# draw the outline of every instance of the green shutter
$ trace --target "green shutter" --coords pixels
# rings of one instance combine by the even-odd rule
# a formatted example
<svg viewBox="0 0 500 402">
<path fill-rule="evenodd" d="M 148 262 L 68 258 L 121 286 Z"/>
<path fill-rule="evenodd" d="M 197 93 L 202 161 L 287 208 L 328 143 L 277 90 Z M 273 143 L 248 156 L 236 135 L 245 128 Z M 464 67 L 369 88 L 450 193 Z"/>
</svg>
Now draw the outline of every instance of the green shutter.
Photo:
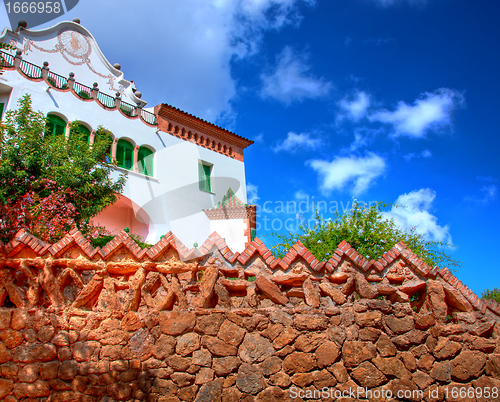
<svg viewBox="0 0 500 402">
<path fill-rule="evenodd" d="M 146 172 L 145 174 L 149 176 L 153 176 L 153 164 L 154 160 L 153 157 L 153 153 L 150 153 L 145 159 L 145 168 Z"/>
<path fill-rule="evenodd" d="M 64 136 L 66 131 L 66 123 L 63 119 L 58 116 L 54 115 L 48 115 L 47 118 L 46 129 L 46 133 L 49 135 L 53 136 L 62 135 Z"/>
<path fill-rule="evenodd" d="M 205 177 L 206 181 L 207 191 L 211 192 L 211 176 L 210 178 L 211 170 L 211 166 L 203 165 L 204 169 Z"/>
<path fill-rule="evenodd" d="M 117 146 L 116 157 L 118 166 L 128 170 L 132 169 L 133 161 L 133 153 L 134 149 L 133 145 L 124 139 L 119 139 Z"/>
<path fill-rule="evenodd" d="M 200 190 L 206 191 L 205 190 L 204 173 L 203 169 L 203 165 L 201 163 L 197 166 L 199 166 L 199 186 Z"/>
<path fill-rule="evenodd" d="M 256 236 L 256 229 L 253 229 L 252 227 L 251 232 L 251 241 L 255 240 Z"/>
<path fill-rule="evenodd" d="M 55 129 L 53 133 L 53 135 L 62 135 L 64 136 L 66 131 L 66 127 L 62 125 L 57 124 L 56 126 L 55 124 Z"/>
<path fill-rule="evenodd" d="M 138 163 L 139 173 L 141 173 L 149 176 L 153 176 L 153 152 L 147 148 L 143 147 L 142 146 L 139 150 L 138 155 Z"/>
<path fill-rule="evenodd" d="M 211 166 L 205 165 L 200 163 L 199 166 L 199 182 L 200 190 L 211 192 Z"/>
<path fill-rule="evenodd" d="M 0 119 L 3 117 L 4 103 L 0 103 Z"/>
<path fill-rule="evenodd" d="M 128 149 L 128 147 L 125 151 L 125 168 L 129 170 L 132 168 L 133 164 L 133 149 Z"/>
<path fill-rule="evenodd" d="M 117 145 L 116 152 L 117 165 L 121 167 L 125 166 L 124 165 L 124 158 L 125 150 L 123 146 L 119 141 Z"/>
</svg>

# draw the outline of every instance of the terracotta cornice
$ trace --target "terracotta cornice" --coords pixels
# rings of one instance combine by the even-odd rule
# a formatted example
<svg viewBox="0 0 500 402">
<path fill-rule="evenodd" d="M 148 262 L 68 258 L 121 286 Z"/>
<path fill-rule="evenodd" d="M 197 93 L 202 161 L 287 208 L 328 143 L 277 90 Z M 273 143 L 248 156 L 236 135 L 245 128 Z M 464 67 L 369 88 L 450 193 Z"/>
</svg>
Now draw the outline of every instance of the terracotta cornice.
<svg viewBox="0 0 500 402">
<path fill-rule="evenodd" d="M 248 206 L 240 207 L 224 208 L 207 210 L 203 210 L 208 218 L 211 220 L 241 219 L 251 218 L 254 214 L 255 206 L 250 205 Z"/>
<path fill-rule="evenodd" d="M 185 126 L 209 135 L 236 147 L 243 149 L 254 143 L 254 141 L 245 138 L 220 127 L 172 106 L 164 103 L 159 105 L 155 108 L 155 113 L 159 118 L 162 117 L 170 121 L 174 121 Z"/>
</svg>

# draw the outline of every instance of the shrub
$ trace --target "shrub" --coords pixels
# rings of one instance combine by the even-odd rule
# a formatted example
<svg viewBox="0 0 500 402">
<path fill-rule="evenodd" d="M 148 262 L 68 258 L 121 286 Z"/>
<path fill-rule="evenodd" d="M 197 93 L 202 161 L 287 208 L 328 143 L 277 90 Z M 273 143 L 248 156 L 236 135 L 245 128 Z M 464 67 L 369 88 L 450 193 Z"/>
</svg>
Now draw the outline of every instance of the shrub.
<svg viewBox="0 0 500 402">
<path fill-rule="evenodd" d="M 71 135 L 68 140 L 62 135 L 53 136 L 44 134 L 47 126 L 44 113 L 32 111 L 31 97 L 27 95 L 19 100 L 19 110 L 8 110 L 5 115 L 4 123 L 0 125 L 0 241 L 9 241 L 18 230 L 23 228 L 42 239 L 51 242 L 57 241 L 66 231 L 75 226 L 84 232 L 93 236 L 102 235 L 105 231 L 89 224 L 90 219 L 116 200 L 116 194 L 121 193 L 125 184 L 126 176 L 122 175 L 114 182 L 109 176 L 114 165 L 105 159 L 111 140 L 105 129 L 98 127 L 92 147 L 81 136 Z M 73 122 L 72 130 L 76 127 Z"/>
<path fill-rule="evenodd" d="M 315 225 L 311 228 L 307 224 L 299 226 L 299 232 L 295 234 L 289 233 L 285 235 L 273 234 L 279 240 L 273 248 L 279 257 L 283 257 L 290 248 L 298 241 L 304 244 L 319 261 L 330 259 L 338 245 L 345 240 L 367 259 L 377 259 L 401 241 L 428 264 L 432 266 L 458 266 L 463 265 L 444 253 L 442 249 L 451 245 L 440 242 L 426 240 L 424 236 L 417 233 L 415 227 L 407 232 L 398 227 L 393 220 L 384 219 L 383 210 L 391 206 L 382 202 L 367 206 L 354 200 L 352 209 L 343 213 L 336 212 L 333 219 L 324 219 L 316 210 Z"/>
<path fill-rule="evenodd" d="M 482 292 L 481 298 L 483 299 L 490 300 L 494 300 L 499 303 L 500 303 L 500 289 L 499 289 L 495 287 L 494 289 L 487 289 Z"/>
</svg>

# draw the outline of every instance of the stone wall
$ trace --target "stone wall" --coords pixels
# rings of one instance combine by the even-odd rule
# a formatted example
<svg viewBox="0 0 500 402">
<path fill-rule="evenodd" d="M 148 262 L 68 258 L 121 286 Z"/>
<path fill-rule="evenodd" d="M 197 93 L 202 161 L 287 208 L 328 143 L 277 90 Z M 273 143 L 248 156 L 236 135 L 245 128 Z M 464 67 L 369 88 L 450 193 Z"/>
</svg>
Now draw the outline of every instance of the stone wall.
<svg viewBox="0 0 500 402">
<path fill-rule="evenodd" d="M 276 260 L 259 240 L 252 242 L 243 254 L 232 254 L 215 233 L 199 250 L 187 250 L 171 234 L 150 250 L 140 250 L 124 232 L 102 249 L 93 249 L 78 232 L 72 232 L 56 245 L 48 245 L 21 231 L 11 243 L 0 246 L 0 396 L 3 400 L 96 401 L 132 400 L 151 401 L 284 401 L 288 400 L 455 401 L 491 401 L 500 399 L 500 328 L 497 304 L 479 300 L 447 270 L 430 269 L 400 243 L 379 261 L 364 261 L 348 244 L 342 243 L 329 262 L 317 262 L 300 243 L 282 260 Z"/>
</svg>

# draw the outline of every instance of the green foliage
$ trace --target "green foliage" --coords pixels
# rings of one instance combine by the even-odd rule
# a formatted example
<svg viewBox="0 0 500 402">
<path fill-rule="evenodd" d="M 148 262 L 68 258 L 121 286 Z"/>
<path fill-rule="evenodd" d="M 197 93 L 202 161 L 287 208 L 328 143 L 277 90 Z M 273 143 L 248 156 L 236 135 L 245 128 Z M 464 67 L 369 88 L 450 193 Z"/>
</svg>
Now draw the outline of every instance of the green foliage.
<svg viewBox="0 0 500 402">
<path fill-rule="evenodd" d="M 15 50 L 16 48 L 15 46 L 5 43 L 0 43 L 0 50 Z M 0 75 L 4 74 L 3 73 L 3 68 L 5 60 L 0 53 Z"/>
<path fill-rule="evenodd" d="M 145 242 L 143 237 L 139 235 L 129 233 L 129 236 L 135 241 L 138 246 L 142 249 L 148 248 L 152 246 L 153 245 L 146 242 Z"/>
<path fill-rule="evenodd" d="M 60 89 L 67 89 L 68 87 L 68 85 L 66 84 L 61 84 L 63 85 L 59 87 L 56 82 L 52 77 L 48 77 L 47 80 L 49 84 L 53 87 Z M 87 94 L 86 91 L 85 94 Z"/>
<path fill-rule="evenodd" d="M 102 235 L 95 238 L 90 238 L 89 240 L 92 246 L 95 248 L 99 247 L 102 248 L 114 238 L 116 236 L 108 235 Z"/>
<path fill-rule="evenodd" d="M 108 242 L 112 240 L 115 236 L 107 234 L 101 234 L 103 235 L 99 235 L 95 238 L 90 238 L 89 240 L 92 246 L 95 247 L 104 247 Z M 152 246 L 153 245 L 145 242 L 142 236 L 134 234 L 129 234 L 129 235 L 136 243 L 141 249 L 147 248 Z"/>
<path fill-rule="evenodd" d="M 408 232 L 401 229 L 391 220 L 386 220 L 383 215 L 383 211 L 391 206 L 382 202 L 369 206 L 354 201 L 352 208 L 344 213 L 337 212 L 332 219 L 325 220 L 316 210 L 315 225 L 311 228 L 307 224 L 299 226 L 299 232 L 295 234 L 290 233 L 286 235 L 274 234 L 278 239 L 278 243 L 274 248 L 278 257 L 283 257 L 290 248 L 298 241 L 302 242 L 319 261 L 330 259 L 338 245 L 344 240 L 348 243 L 367 259 L 377 259 L 396 244 L 401 241 L 430 266 L 460 266 L 461 263 L 453 259 L 442 251 L 443 247 L 452 246 L 441 242 L 428 241 L 413 228 Z"/>
<path fill-rule="evenodd" d="M 121 108 L 121 111 L 125 114 L 130 117 L 132 116 L 132 112 L 131 111 L 124 108 Z"/>
<path fill-rule="evenodd" d="M 18 101 L 19 109 L 6 111 L 4 122 L 0 127 L 0 203 L 4 206 L 13 205 L 24 194 L 33 190 L 31 183 L 41 179 L 51 180 L 60 188 L 67 190 L 66 200 L 76 208 L 77 214 L 75 221 L 76 227 L 85 229 L 90 218 L 98 214 L 106 207 L 116 201 L 116 194 L 121 193 L 126 182 L 126 174 L 122 174 L 115 182 L 110 177 L 113 165 L 106 156 L 111 140 L 105 128 L 98 127 L 92 147 L 79 135 L 71 135 L 67 141 L 63 135 L 52 136 L 46 130 L 46 116 L 40 112 L 33 111 L 30 95 L 26 95 Z M 71 132 L 76 132 L 77 123 L 72 123 Z M 0 227 L 0 240 L 11 240 L 4 238 Z M 39 198 L 48 195 L 41 192 Z"/>
<path fill-rule="evenodd" d="M 76 94 L 81 98 L 86 99 L 90 99 L 92 98 L 91 94 L 88 93 L 88 92 L 81 90 L 83 91 L 80 91 Z"/>
<path fill-rule="evenodd" d="M 487 289 L 482 292 L 481 298 L 484 299 L 488 300 L 489 299 L 494 300 L 499 303 L 500 303 L 500 289 L 499 289 L 495 287 L 494 289 Z"/>
</svg>

